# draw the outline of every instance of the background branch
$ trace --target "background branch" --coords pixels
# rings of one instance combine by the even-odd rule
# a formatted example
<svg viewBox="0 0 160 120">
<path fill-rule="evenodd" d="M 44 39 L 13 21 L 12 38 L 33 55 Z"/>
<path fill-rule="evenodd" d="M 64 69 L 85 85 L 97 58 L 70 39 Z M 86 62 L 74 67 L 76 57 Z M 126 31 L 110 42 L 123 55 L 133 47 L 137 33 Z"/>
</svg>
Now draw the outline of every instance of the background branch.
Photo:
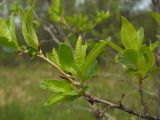
<svg viewBox="0 0 160 120">
<path fill-rule="evenodd" d="M 50 28 L 50 27 L 44 25 L 43 27 L 45 31 L 47 31 L 50 35 L 53 41 L 58 45 L 60 44 L 60 42 L 53 33 L 51 29 Z"/>
</svg>

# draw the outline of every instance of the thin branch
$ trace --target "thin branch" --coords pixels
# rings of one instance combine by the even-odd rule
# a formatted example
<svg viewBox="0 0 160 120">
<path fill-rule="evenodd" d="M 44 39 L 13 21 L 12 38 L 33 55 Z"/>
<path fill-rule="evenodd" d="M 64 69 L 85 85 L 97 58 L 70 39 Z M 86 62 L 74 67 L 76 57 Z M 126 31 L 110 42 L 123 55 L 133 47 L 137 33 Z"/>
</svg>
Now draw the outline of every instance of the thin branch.
<svg viewBox="0 0 160 120">
<path fill-rule="evenodd" d="M 48 32 L 52 38 L 55 43 L 59 45 L 60 43 L 60 42 L 56 37 L 48 26 L 43 26 L 44 30 Z"/>
<path fill-rule="evenodd" d="M 122 106 L 122 102 L 124 97 L 124 93 L 123 93 L 121 98 L 119 102 L 119 105 Z"/>
<path fill-rule="evenodd" d="M 160 120 L 159 118 L 152 116 L 148 114 L 140 113 L 136 112 L 133 110 L 128 108 L 123 105 L 118 104 L 114 103 L 104 100 L 103 100 L 99 98 L 95 97 L 88 93 L 85 93 L 84 95 L 87 100 L 88 98 L 90 102 L 91 101 L 94 103 L 99 103 L 105 105 L 110 108 L 114 109 L 118 109 L 122 111 L 126 112 L 130 114 L 138 117 L 139 118 L 144 118 L 148 120 Z"/>
<path fill-rule="evenodd" d="M 144 79 L 143 78 L 139 78 L 139 91 L 141 99 L 141 105 L 142 103 L 144 113 L 147 114 L 148 112 L 148 108 L 144 98 L 143 89 L 143 81 Z"/>
<path fill-rule="evenodd" d="M 39 21 L 41 24 L 44 30 L 49 33 L 49 34 L 54 42 L 59 45 L 60 43 L 60 42 L 57 38 L 53 33 L 53 31 L 52 31 L 50 26 L 52 26 L 50 23 L 48 26 L 43 24 L 43 22 L 41 21 Z M 36 11 L 34 11 L 34 15 L 37 20 L 39 20 L 40 17 L 38 15 Z M 48 2 L 49 4 L 49 1 Z"/>
<path fill-rule="evenodd" d="M 116 75 L 113 73 L 112 73 L 106 72 L 108 73 L 103 74 L 105 73 L 102 73 L 98 76 L 109 77 L 114 75 L 114 78 L 115 76 L 118 80 L 119 78 L 119 81 L 128 83 L 128 84 L 132 86 L 136 89 L 139 90 L 139 86 L 138 88 L 137 84 L 134 84 L 136 83 L 132 81 L 134 80 L 127 80 L 130 78 L 126 78 L 128 79 L 125 78 L 129 76 L 123 76 L 123 77 L 120 75 Z M 143 89 L 143 92 L 149 96 L 153 97 L 157 99 L 158 97 L 159 96 L 155 93 L 157 92 L 153 92 L 150 90 Z M 158 79 L 158 81 L 159 81 L 159 80 Z"/>
<path fill-rule="evenodd" d="M 61 39 L 65 40 L 65 38 L 66 38 L 63 30 L 62 27 L 58 26 L 60 25 L 55 25 L 54 27 L 61 38 Z"/>
<path fill-rule="evenodd" d="M 51 39 L 45 40 L 41 39 L 43 40 L 40 40 L 39 44 L 41 45 L 46 43 L 53 42 L 53 40 Z"/>
</svg>

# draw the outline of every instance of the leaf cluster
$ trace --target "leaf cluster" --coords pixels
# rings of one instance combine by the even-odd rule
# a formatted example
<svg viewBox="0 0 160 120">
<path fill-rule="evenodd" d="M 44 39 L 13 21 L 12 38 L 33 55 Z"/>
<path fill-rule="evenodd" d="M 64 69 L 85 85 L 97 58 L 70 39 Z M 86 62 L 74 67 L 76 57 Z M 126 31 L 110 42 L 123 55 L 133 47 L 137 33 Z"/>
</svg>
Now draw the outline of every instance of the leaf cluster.
<svg viewBox="0 0 160 120">
<path fill-rule="evenodd" d="M 35 1 L 31 8 L 26 12 L 21 8 L 17 8 L 20 12 L 22 19 L 22 31 L 23 35 L 26 45 L 20 45 L 16 37 L 16 31 L 14 19 L 14 14 L 12 13 L 10 17 L 6 20 L 0 17 L 0 44 L 5 47 L 12 49 L 19 52 L 28 53 L 32 57 L 38 56 L 42 58 L 50 63 L 60 71 L 64 75 L 62 79 L 56 80 L 46 80 L 42 81 L 41 86 L 46 89 L 51 90 L 53 93 L 46 104 L 48 105 L 57 103 L 64 100 L 73 100 L 83 95 L 86 88 L 84 85 L 85 81 L 90 79 L 94 76 L 97 71 L 98 65 L 97 58 L 106 46 L 110 46 L 116 50 L 119 54 L 117 60 L 121 63 L 127 66 L 128 70 L 133 73 L 140 78 L 144 78 L 152 70 L 154 63 L 154 52 L 155 48 L 159 46 L 159 42 L 151 43 L 148 45 L 144 44 L 144 29 L 142 28 L 136 30 L 132 24 L 125 18 L 121 17 L 122 22 L 121 33 L 121 41 L 123 45 L 123 49 L 119 46 L 112 42 L 110 37 L 100 41 L 94 45 L 90 51 L 88 51 L 88 47 L 86 43 L 84 43 L 81 34 L 76 42 L 76 46 L 74 49 L 66 43 L 61 43 L 58 50 L 54 49 L 50 52 L 49 52 L 44 55 L 39 47 L 38 39 L 33 23 L 33 10 L 35 5 Z M 89 21 L 88 17 L 79 14 L 72 17 L 68 17 L 67 20 L 71 23 L 78 29 L 85 32 L 87 30 L 94 29 L 95 25 L 100 23 L 108 18 L 109 15 L 110 14 L 102 11 L 97 13 L 97 14 L 93 21 Z M 60 0 L 52 0 L 51 6 L 49 10 L 50 17 L 53 21 L 53 22 L 57 23 L 63 20 L 63 23 L 65 23 L 63 19 L 62 20 L 63 13 Z M 160 16 L 156 13 L 151 13 L 156 20 L 156 21 L 160 21 Z M 78 87 L 72 82 L 78 82 L 79 86 Z M 68 78 L 64 78 L 67 76 Z"/>
</svg>

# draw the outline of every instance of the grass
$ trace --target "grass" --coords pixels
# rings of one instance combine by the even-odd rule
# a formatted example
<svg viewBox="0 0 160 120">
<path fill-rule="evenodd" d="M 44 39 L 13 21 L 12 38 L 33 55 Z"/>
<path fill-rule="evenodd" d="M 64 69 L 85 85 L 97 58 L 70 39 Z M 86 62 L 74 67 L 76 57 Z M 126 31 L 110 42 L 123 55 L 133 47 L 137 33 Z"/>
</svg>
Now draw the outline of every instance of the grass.
<svg viewBox="0 0 160 120">
<path fill-rule="evenodd" d="M 50 94 L 49 92 L 41 89 L 39 84 L 42 79 L 48 79 L 59 78 L 57 71 L 51 66 L 47 64 L 38 62 L 38 63 L 35 62 L 31 64 L 21 64 L 14 66 L 5 66 L 1 65 L 0 68 L 0 120 L 95 120 L 93 113 L 88 111 L 89 106 L 83 98 L 81 98 L 71 103 L 65 102 L 58 104 L 55 106 L 44 106 L 44 104 Z M 96 76 L 91 80 L 86 83 L 89 87 L 89 91 L 95 95 L 100 97 L 104 99 L 115 101 L 119 101 L 123 93 L 126 94 L 124 98 L 123 103 L 130 107 L 135 109 L 138 111 L 142 111 L 142 108 L 140 107 L 138 90 L 137 86 L 138 80 L 132 76 L 127 76 L 124 70 L 121 66 L 111 64 L 106 66 L 107 69 L 99 70 Z M 150 111 L 153 115 L 156 115 L 156 103 L 155 99 L 156 95 L 156 82 L 151 78 L 147 78 L 145 82 L 145 96 L 147 100 Z M 115 120 L 137 120 L 137 118 L 126 113 L 122 112 L 118 110 L 112 110 L 106 109 L 107 113 Z"/>
</svg>

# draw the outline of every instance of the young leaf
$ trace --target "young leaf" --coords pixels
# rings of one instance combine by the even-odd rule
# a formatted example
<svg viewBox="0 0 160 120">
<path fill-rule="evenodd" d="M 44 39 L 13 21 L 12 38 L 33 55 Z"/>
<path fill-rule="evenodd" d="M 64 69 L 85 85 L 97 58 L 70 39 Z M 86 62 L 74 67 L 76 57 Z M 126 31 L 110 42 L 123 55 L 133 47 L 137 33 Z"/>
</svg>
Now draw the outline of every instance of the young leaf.
<svg viewBox="0 0 160 120">
<path fill-rule="evenodd" d="M 139 48 L 140 48 L 143 42 L 144 38 L 144 29 L 142 27 L 137 31 L 138 37 L 138 44 Z"/>
<path fill-rule="evenodd" d="M 58 54 L 60 63 L 61 66 L 64 71 L 72 73 L 74 75 L 78 74 L 77 73 L 77 67 L 75 63 L 73 55 L 72 50 L 69 46 L 63 43 L 62 45 L 61 43 Z"/>
<path fill-rule="evenodd" d="M 137 62 L 138 56 L 138 52 L 136 50 L 132 49 L 126 49 L 122 54 L 116 57 L 116 61 L 117 61 L 127 66 L 127 69 L 130 71 L 135 71 L 136 69 Z"/>
<path fill-rule="evenodd" d="M 16 31 L 14 19 L 14 15 L 10 15 L 9 24 L 8 25 L 11 38 L 11 39 L 14 43 L 17 49 L 18 47 L 19 49 L 18 41 L 17 43 Z"/>
<path fill-rule="evenodd" d="M 0 31 L 0 35 L 6 37 L 6 38 L 10 36 L 9 33 L 8 27 L 4 20 L 2 20 L 4 19 L 0 17 L 0 27 L 1 27 Z"/>
<path fill-rule="evenodd" d="M 81 54 L 82 42 L 82 37 L 80 35 L 79 37 L 76 44 L 75 53 L 74 57 L 75 59 L 76 64 L 79 64 L 81 60 L 81 56 L 80 58 Z"/>
<path fill-rule="evenodd" d="M 121 41 L 127 50 L 128 49 L 138 49 L 139 41 L 138 40 L 138 36 L 136 31 L 132 24 L 125 18 L 123 17 L 121 17 L 122 22 L 121 35 Z"/>
<path fill-rule="evenodd" d="M 75 99 L 76 99 L 81 96 L 81 92 L 78 92 L 75 87 L 71 85 L 68 81 L 64 80 L 44 80 L 43 82 L 42 80 L 41 86 L 42 88 L 51 90 L 52 91 L 55 93 L 53 96 L 51 96 L 46 104 L 47 105 L 55 104 L 63 100 L 71 101 Z"/>
<path fill-rule="evenodd" d="M 129 61 L 131 64 L 136 65 L 137 64 L 138 52 L 136 50 L 132 49 L 128 49 L 124 51 L 126 52 L 123 53 L 123 55 L 127 61 Z"/>
<path fill-rule="evenodd" d="M 86 59 L 86 55 L 87 45 L 82 45 L 81 52 L 81 62 L 79 64 L 80 69 L 82 69 Z"/>
<path fill-rule="evenodd" d="M 2 18 L 0 18 L 0 44 L 5 46 L 5 47 L 18 49 L 19 48 L 18 43 L 16 37 L 15 30 L 15 26 L 14 19 L 13 15 L 11 15 L 8 21 L 8 26 Z"/>
<path fill-rule="evenodd" d="M 142 73 L 140 75 L 143 77 L 145 77 L 147 73 L 151 70 L 154 62 L 154 55 L 152 51 L 151 52 L 150 48 L 144 45 L 141 49 L 141 52 L 138 57 L 137 64 L 137 69 L 139 73 Z"/>
<path fill-rule="evenodd" d="M 153 51 L 160 45 L 160 42 L 158 41 L 157 41 L 153 43 L 150 43 L 150 50 Z"/>
<path fill-rule="evenodd" d="M 58 93 L 56 94 L 55 94 L 49 98 L 47 102 L 46 101 L 45 105 L 54 105 L 58 103 L 59 102 L 65 101 L 69 101 L 69 102 L 74 100 L 80 97 L 82 95 L 65 95 Z"/>
<path fill-rule="evenodd" d="M 74 15 L 70 17 L 66 17 L 66 21 L 70 24 L 72 25 L 70 26 L 73 26 L 76 31 L 79 30 L 77 31 L 81 31 L 85 32 L 93 30 L 94 26 L 95 25 L 93 21 L 89 20 L 88 16 L 81 14 L 77 14 L 75 15 Z"/>
<path fill-rule="evenodd" d="M 92 49 L 87 56 L 86 59 L 83 69 L 83 73 L 84 71 L 85 73 L 88 68 L 95 60 L 101 52 L 106 45 L 110 42 L 110 38 L 106 39 L 108 40 L 101 41 L 92 48 Z"/>
<path fill-rule="evenodd" d="M 81 71 L 82 69 L 85 61 L 86 53 L 87 45 L 82 45 L 82 39 L 80 35 L 77 41 L 75 52 L 74 58 L 75 60 L 76 65 L 78 66 Z"/>
<path fill-rule="evenodd" d="M 44 80 L 43 82 L 42 80 L 41 86 L 42 88 L 51 90 L 52 91 L 56 93 L 63 93 L 63 95 L 77 95 L 78 94 L 74 86 L 73 86 L 65 80 Z"/>
<path fill-rule="evenodd" d="M 137 72 L 140 77 L 145 77 L 146 70 L 145 69 L 145 65 L 146 65 L 144 56 L 141 52 L 141 54 L 139 54 L 137 61 Z"/>
<path fill-rule="evenodd" d="M 51 5 L 49 9 L 49 13 L 50 17 L 51 20 L 56 23 L 59 22 L 60 19 L 63 12 L 62 11 L 61 0 L 51 0 Z"/>
<path fill-rule="evenodd" d="M 119 63 L 123 64 L 130 67 L 131 66 L 133 66 L 135 69 L 135 65 L 131 65 L 133 64 L 122 55 L 117 55 L 115 58 L 116 62 Z"/>
<path fill-rule="evenodd" d="M 83 73 L 81 80 L 83 82 L 86 80 L 91 78 L 97 71 L 98 65 L 96 60 L 91 64 L 90 65 L 86 71 L 86 72 Z"/>
<path fill-rule="evenodd" d="M 60 64 L 58 54 L 55 48 L 53 48 L 52 53 L 47 53 L 47 58 L 51 61 L 55 63 L 59 66 L 60 66 Z"/>
<path fill-rule="evenodd" d="M 110 17 L 110 13 L 105 11 L 101 11 L 97 12 L 97 14 L 95 18 L 94 19 L 96 24 L 99 24 L 106 20 L 106 19 Z"/>
<path fill-rule="evenodd" d="M 55 63 L 54 55 L 52 53 L 48 52 L 46 54 L 47 57 L 50 61 Z"/>
<path fill-rule="evenodd" d="M 33 48 L 38 49 L 38 38 L 36 34 L 35 30 L 33 26 L 33 17 L 32 13 L 35 3 L 34 3 L 28 12 L 25 14 L 23 10 L 21 10 L 22 14 L 22 30 L 24 38 L 26 42 L 29 46 Z"/>
<path fill-rule="evenodd" d="M 154 56 L 153 52 L 149 49 L 150 48 L 146 46 L 145 51 L 144 49 L 144 54 L 146 62 L 146 71 L 148 72 L 152 67 L 154 63 Z"/>
<path fill-rule="evenodd" d="M 48 101 L 44 104 L 48 106 L 49 105 L 54 105 L 59 102 L 63 100 L 64 98 L 64 96 L 62 94 L 58 93 L 59 94 L 55 94 L 48 99 Z"/>
</svg>

